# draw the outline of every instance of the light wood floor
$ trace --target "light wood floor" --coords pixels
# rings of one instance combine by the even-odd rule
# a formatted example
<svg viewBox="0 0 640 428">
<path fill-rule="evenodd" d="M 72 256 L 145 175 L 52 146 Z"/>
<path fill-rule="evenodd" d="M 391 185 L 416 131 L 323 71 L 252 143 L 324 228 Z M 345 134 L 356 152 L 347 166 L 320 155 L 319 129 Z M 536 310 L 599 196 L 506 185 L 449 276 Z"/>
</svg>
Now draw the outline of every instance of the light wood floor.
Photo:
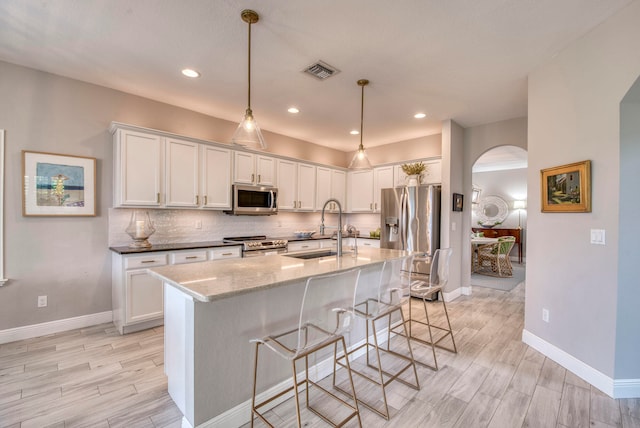
<svg viewBox="0 0 640 428">
<path fill-rule="evenodd" d="M 523 327 L 524 286 L 520 285 L 510 292 L 474 287 L 473 296 L 462 297 L 448 305 L 460 353 L 438 352 L 440 371 L 419 368 L 420 392 L 395 382 L 386 389 L 392 418 L 387 422 L 361 406 L 363 426 L 368 427 L 591 427 L 602 428 L 611 427 L 640 428 L 640 399 L 613 400 L 555 363 L 522 343 L 520 338 Z M 166 392 L 167 384 L 163 372 L 163 329 L 158 328 L 119 337 L 112 324 L 106 324 L 85 329 L 0 345 L 0 427 L 24 428 L 29 427 L 181 427 L 181 415 Z M 291 399 L 269 412 L 269 417 L 280 426 L 295 426 L 295 411 Z M 319 419 L 305 412 L 307 426 L 323 426 Z M 370 388 L 365 393 L 367 399 L 376 400 L 378 392 Z M 425 357 L 424 350 L 418 345 L 414 347 L 417 357 Z"/>
</svg>

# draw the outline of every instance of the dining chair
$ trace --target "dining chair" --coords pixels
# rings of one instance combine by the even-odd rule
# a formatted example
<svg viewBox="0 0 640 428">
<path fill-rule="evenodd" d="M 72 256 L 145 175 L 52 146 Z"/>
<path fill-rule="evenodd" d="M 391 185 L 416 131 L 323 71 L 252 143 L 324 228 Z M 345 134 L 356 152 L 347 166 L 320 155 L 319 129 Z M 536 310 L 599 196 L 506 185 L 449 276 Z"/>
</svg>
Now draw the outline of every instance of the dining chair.
<svg viewBox="0 0 640 428">
<path fill-rule="evenodd" d="M 501 277 L 512 277 L 513 271 L 510 259 L 509 254 L 515 243 L 515 237 L 511 236 L 504 237 L 500 237 L 496 243 L 484 245 L 479 247 L 477 256 L 478 260 L 478 268 L 477 273 L 493 275 Z"/>
<path fill-rule="evenodd" d="M 310 277 L 306 282 L 298 319 L 298 325 L 288 330 L 250 340 L 255 346 L 251 426 L 253 426 L 255 416 L 271 427 L 273 427 L 261 409 L 275 400 L 292 392 L 295 399 L 297 423 L 298 427 L 302 426 L 300 403 L 300 387 L 304 386 L 306 408 L 332 426 L 341 426 L 355 417 L 361 427 L 361 421 L 355 389 L 348 359 L 344 363 L 351 391 L 345 393 L 350 397 L 350 403 L 309 377 L 309 357 L 328 347 L 332 347 L 335 373 L 335 358 L 339 358 L 338 343 L 342 348 L 340 355 L 345 355 L 347 351 L 344 335 L 351 330 L 355 316 L 354 311 L 355 291 L 360 275 L 360 269 L 352 269 L 346 271 Z M 292 371 L 292 385 L 280 392 L 256 402 L 259 352 L 263 345 L 280 357 L 290 362 Z M 309 396 L 311 388 L 316 388 L 328 399 L 332 399 L 338 404 L 345 407 L 348 414 L 339 421 L 333 421 L 338 412 L 334 409 L 330 414 L 310 404 Z M 299 360 L 304 360 L 304 369 L 299 371 L 296 366 Z M 299 381 L 300 373 L 304 378 Z"/>
</svg>

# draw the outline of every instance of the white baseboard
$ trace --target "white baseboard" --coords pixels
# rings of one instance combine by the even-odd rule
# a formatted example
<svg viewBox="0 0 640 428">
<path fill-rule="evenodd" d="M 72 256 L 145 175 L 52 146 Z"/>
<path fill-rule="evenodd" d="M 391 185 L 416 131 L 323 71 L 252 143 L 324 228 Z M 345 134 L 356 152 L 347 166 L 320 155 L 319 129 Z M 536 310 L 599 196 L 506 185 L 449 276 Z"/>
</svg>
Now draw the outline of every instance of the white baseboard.
<svg viewBox="0 0 640 428">
<path fill-rule="evenodd" d="M 441 293 L 445 302 L 449 302 L 454 300 L 464 294 L 463 289 L 464 288 L 458 288 L 449 292 L 445 292 Z"/>
<path fill-rule="evenodd" d="M 56 333 L 90 326 L 110 322 L 113 320 L 113 311 L 104 311 L 106 312 L 92 314 L 59 320 L 38 324 L 26 326 L 3 330 L 0 330 L 0 344 L 37 337 L 43 336 Z"/>
<path fill-rule="evenodd" d="M 579 377 L 613 398 L 636 398 L 640 397 L 640 379 L 613 379 L 609 377 L 559 348 L 549 343 L 535 335 L 525 329 L 522 335 L 523 342 L 535 349 L 573 373 Z"/>
</svg>

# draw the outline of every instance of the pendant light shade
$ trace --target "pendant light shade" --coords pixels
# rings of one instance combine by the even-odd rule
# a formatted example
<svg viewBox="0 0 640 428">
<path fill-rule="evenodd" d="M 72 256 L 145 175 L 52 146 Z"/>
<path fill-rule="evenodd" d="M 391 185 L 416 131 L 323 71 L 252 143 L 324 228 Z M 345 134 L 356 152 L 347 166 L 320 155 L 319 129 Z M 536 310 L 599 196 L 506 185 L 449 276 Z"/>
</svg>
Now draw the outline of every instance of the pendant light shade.
<svg viewBox="0 0 640 428">
<path fill-rule="evenodd" d="M 368 85 L 369 81 L 365 79 L 361 79 L 356 82 L 361 88 L 361 112 L 360 135 L 360 143 L 358 149 L 353 158 L 349 166 L 349 169 L 361 170 L 372 169 L 372 166 L 365 151 L 362 140 L 363 138 L 363 123 L 364 101 L 364 86 Z"/>
<path fill-rule="evenodd" d="M 244 116 L 232 137 L 231 141 L 233 144 L 249 148 L 262 150 L 266 148 L 266 144 L 262 135 L 260 128 L 253 115 L 251 108 L 251 25 L 259 21 L 259 15 L 254 11 L 246 9 L 241 12 L 241 19 L 248 24 L 248 95 L 247 108 Z"/>
</svg>

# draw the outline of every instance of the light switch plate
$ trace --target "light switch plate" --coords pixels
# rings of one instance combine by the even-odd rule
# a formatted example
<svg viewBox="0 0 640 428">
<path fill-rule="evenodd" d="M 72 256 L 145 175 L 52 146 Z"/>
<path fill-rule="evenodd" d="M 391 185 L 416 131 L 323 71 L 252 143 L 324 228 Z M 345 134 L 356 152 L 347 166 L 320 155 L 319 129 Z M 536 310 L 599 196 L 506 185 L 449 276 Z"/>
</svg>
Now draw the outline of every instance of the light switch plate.
<svg viewBox="0 0 640 428">
<path fill-rule="evenodd" d="M 601 245 L 605 245 L 605 230 L 603 229 L 591 229 L 590 234 L 590 243 L 592 244 Z"/>
</svg>

